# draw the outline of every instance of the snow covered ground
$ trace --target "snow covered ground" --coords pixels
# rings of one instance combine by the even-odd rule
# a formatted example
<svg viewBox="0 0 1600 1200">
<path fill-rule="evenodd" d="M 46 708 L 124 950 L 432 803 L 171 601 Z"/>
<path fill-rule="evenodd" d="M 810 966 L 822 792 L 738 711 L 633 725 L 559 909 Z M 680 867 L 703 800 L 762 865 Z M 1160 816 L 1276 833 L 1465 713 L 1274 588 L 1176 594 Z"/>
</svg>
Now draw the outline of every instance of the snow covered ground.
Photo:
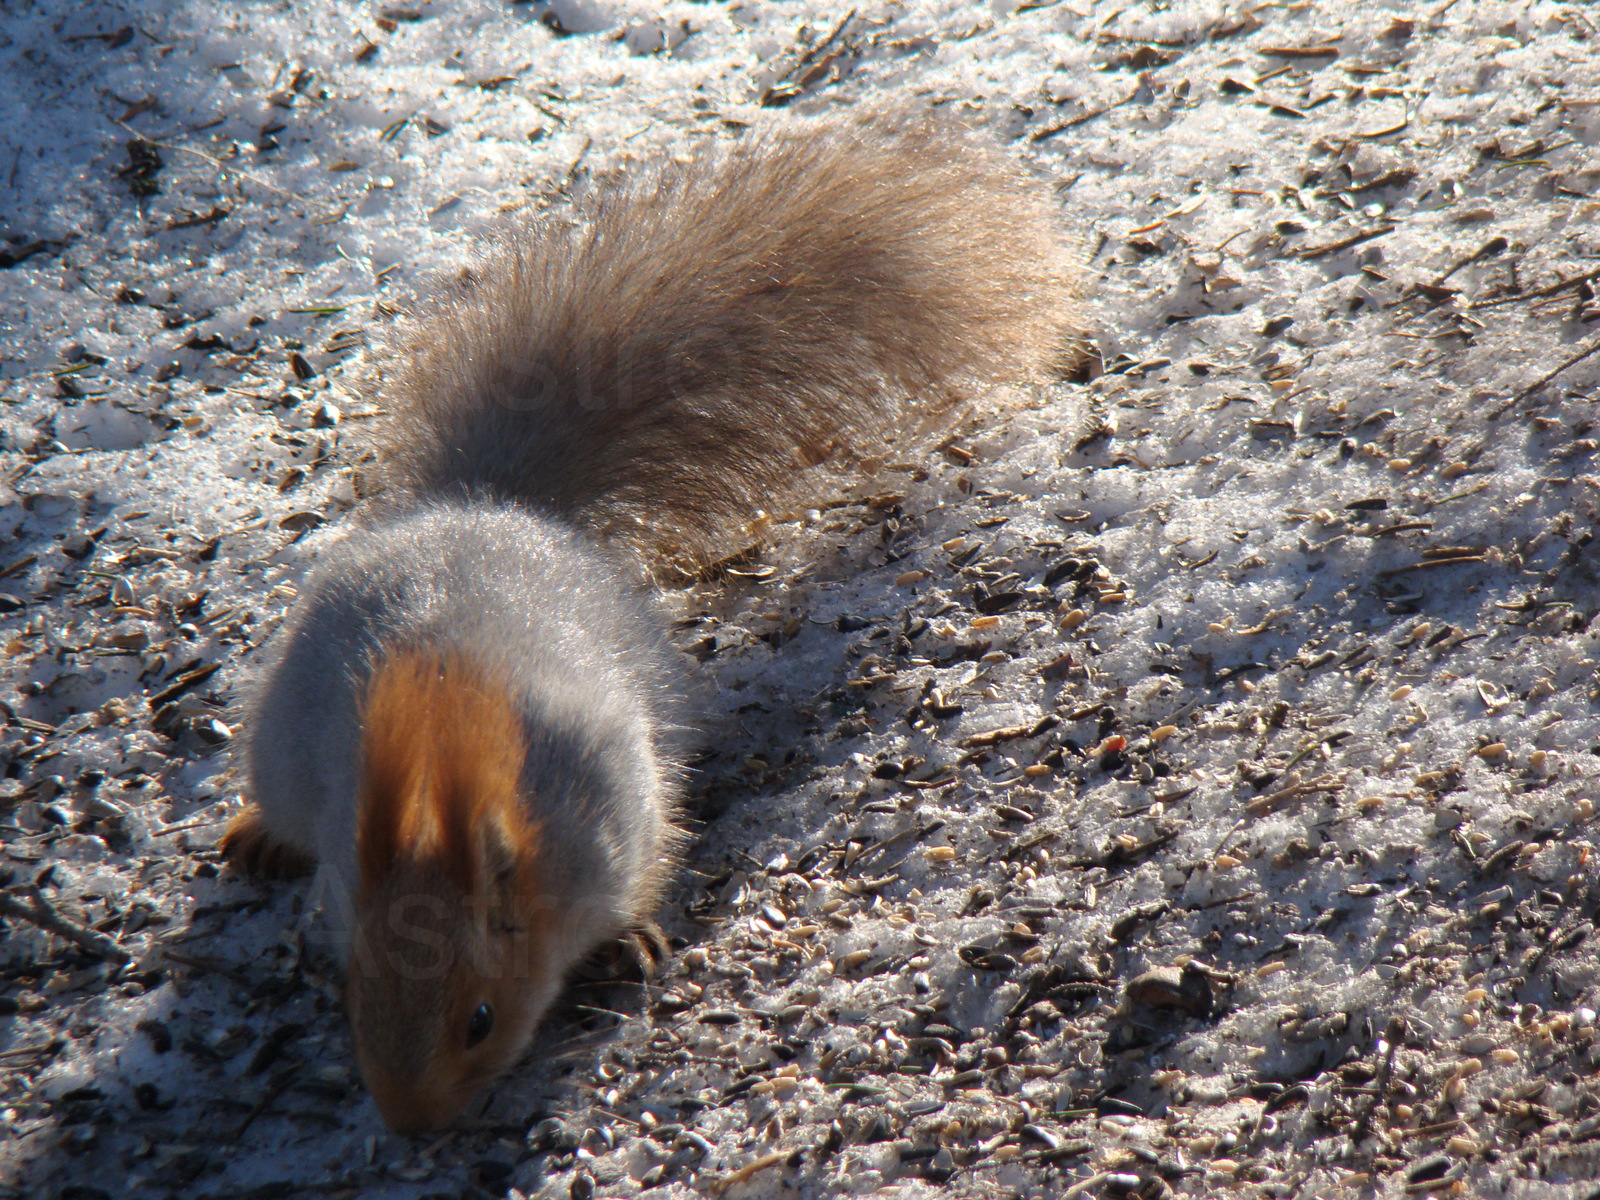
<svg viewBox="0 0 1600 1200">
<path fill-rule="evenodd" d="M 396 3 L 0 2 L 0 885 L 0 1180 L 13 1196 L 663 1196 L 1464 1195 L 1588 1198 L 1600 1176 L 1596 803 L 1600 796 L 1595 381 L 1600 378 L 1600 24 L 1586 5 L 1535 2 L 872 4 Z M 717 692 L 694 794 L 701 835 L 662 920 L 681 948 L 650 984 L 581 979 L 529 1060 L 459 1132 L 419 1142 L 388 1135 L 353 1077 L 334 963 L 295 929 L 303 891 L 252 886 L 219 869 L 213 843 L 238 801 L 231 702 L 316 552 L 355 504 L 383 339 L 399 305 L 505 221 L 558 204 L 574 185 L 772 117 L 884 97 L 957 109 L 1051 178 L 1084 245 L 1104 373 L 959 429 L 941 452 L 884 467 L 846 499 L 780 525 L 757 558 L 665 599 Z"/>
</svg>

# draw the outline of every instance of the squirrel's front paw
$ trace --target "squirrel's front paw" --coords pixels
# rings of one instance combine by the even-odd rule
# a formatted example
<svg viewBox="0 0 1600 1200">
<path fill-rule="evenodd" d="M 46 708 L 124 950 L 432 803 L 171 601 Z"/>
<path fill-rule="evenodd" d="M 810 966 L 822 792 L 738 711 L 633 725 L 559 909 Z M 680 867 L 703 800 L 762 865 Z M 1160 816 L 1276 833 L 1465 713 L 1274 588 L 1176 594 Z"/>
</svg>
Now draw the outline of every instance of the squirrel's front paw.
<svg viewBox="0 0 1600 1200">
<path fill-rule="evenodd" d="M 600 946 L 574 970 L 573 978 L 587 983 L 601 984 L 625 981 L 648 981 L 655 978 L 661 965 L 672 953 L 665 934 L 653 920 L 646 920 L 636 927 L 625 931 Z"/>
<path fill-rule="evenodd" d="M 258 807 L 250 805 L 230 822 L 219 843 L 220 852 L 239 871 L 254 878 L 286 879 L 309 874 L 316 864 L 310 855 L 273 837 L 265 828 Z"/>
<path fill-rule="evenodd" d="M 655 978 L 661 966 L 671 956 L 671 947 L 665 933 L 654 920 L 645 920 L 639 927 L 622 935 L 618 940 L 625 958 L 631 959 L 646 981 Z"/>
</svg>

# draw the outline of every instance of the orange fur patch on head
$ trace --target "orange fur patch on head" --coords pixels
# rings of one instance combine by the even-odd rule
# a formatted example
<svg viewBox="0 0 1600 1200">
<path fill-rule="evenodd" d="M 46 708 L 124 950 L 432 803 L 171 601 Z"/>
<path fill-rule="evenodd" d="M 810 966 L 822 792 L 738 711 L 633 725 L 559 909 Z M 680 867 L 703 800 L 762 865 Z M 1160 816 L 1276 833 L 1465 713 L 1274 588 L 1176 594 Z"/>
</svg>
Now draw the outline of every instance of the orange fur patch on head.
<svg viewBox="0 0 1600 1200">
<path fill-rule="evenodd" d="M 537 831 L 520 809 L 519 782 L 525 755 L 523 723 L 503 682 L 457 656 L 416 650 L 396 655 L 380 663 L 369 684 L 363 712 L 363 761 L 358 816 L 358 857 L 364 891 L 383 885 L 401 864 L 433 863 L 459 890 L 475 894 L 483 891 L 487 849 L 525 867 L 537 850 Z"/>
</svg>

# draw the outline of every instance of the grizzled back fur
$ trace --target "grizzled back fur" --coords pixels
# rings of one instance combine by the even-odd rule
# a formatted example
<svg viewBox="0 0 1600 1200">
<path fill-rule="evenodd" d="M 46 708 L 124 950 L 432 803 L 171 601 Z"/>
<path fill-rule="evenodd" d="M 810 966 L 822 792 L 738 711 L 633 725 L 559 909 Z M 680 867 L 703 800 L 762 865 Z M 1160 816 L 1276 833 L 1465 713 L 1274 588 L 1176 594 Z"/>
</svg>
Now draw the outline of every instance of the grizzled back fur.
<svg viewBox="0 0 1600 1200">
<path fill-rule="evenodd" d="M 414 326 L 389 385 L 391 473 L 402 489 L 430 494 L 469 493 L 526 503 L 647 554 L 704 553 L 717 534 L 781 500 L 799 470 L 827 458 L 836 446 L 871 454 L 904 425 L 907 400 L 946 406 L 966 385 L 1029 381 L 1067 360 L 1080 329 L 1075 286 L 1047 188 L 957 127 L 931 118 L 881 115 L 790 121 L 686 161 L 668 161 L 579 203 L 576 222 L 549 216 L 518 231 L 478 264 Z"/>
</svg>

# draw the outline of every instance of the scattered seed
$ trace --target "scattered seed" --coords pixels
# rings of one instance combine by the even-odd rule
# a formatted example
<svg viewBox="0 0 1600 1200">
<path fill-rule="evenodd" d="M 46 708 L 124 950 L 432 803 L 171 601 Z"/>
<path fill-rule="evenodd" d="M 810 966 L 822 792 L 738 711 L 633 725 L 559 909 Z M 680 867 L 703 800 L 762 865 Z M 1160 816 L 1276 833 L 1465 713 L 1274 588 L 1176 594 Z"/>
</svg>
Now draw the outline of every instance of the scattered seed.
<svg viewBox="0 0 1600 1200">
<path fill-rule="evenodd" d="M 1055 1133 L 1039 1125 L 1030 1123 L 1023 1126 L 1020 1131 L 1023 1136 L 1044 1146 L 1048 1150 L 1058 1150 L 1061 1145 L 1061 1140 Z"/>
<path fill-rule="evenodd" d="M 1039 669 L 1039 673 L 1042 678 L 1049 680 L 1055 680 L 1065 678 L 1077 665 L 1075 658 L 1071 653 L 1064 653 Z"/>
<path fill-rule="evenodd" d="M 1210 979 L 1205 972 L 1191 962 L 1181 967 L 1158 967 L 1143 973 L 1126 984 L 1126 996 L 1134 1003 L 1157 1009 L 1176 1009 L 1195 1016 L 1204 1016 L 1210 1013 L 1214 1004 L 1214 995 Z"/>
</svg>

